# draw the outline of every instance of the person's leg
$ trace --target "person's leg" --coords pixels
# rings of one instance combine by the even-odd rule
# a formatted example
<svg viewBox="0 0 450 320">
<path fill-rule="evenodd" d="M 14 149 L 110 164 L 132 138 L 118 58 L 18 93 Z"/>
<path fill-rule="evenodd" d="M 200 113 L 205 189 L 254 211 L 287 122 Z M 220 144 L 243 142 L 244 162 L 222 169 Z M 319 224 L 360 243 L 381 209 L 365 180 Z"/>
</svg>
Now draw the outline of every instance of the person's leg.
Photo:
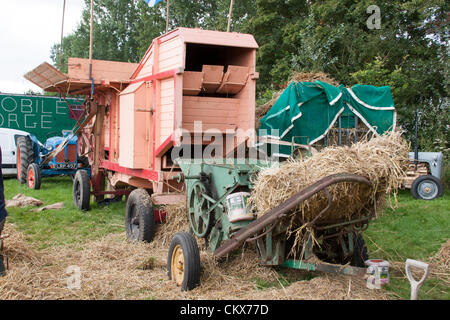
<svg viewBox="0 0 450 320">
<path fill-rule="evenodd" d="M 1 235 L 5 224 L 6 218 L 5 218 L 1 221 L 0 222 L 0 235 Z"/>
<path fill-rule="evenodd" d="M 6 271 L 4 259 L 5 260 L 4 256 L 1 253 L 0 255 L 0 277 L 2 277 L 6 275 Z M 0 223 L 0 237 L 1 235 L 5 224 L 6 218 L 3 218 L 2 222 L 1 220 Z M 2 249 L 0 244 L 0 250 Z"/>
</svg>

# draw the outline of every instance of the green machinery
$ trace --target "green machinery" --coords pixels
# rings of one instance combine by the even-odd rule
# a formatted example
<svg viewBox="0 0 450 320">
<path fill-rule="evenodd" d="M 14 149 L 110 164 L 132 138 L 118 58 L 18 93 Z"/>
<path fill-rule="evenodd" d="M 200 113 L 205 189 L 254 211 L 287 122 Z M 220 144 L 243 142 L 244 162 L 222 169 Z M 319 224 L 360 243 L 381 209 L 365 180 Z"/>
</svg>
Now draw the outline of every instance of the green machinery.
<svg viewBox="0 0 450 320">
<path fill-rule="evenodd" d="M 179 159 L 178 163 L 183 173 L 179 175 L 180 181 L 184 180 L 186 186 L 187 206 L 190 224 L 190 232 L 179 232 L 173 238 L 169 249 L 168 262 L 168 274 L 184 291 L 193 289 L 199 284 L 200 272 L 200 260 L 198 247 L 194 235 L 205 240 L 206 247 L 219 259 L 239 248 L 246 242 L 256 242 L 256 249 L 263 265 L 278 266 L 314 271 L 338 272 L 350 275 L 365 275 L 364 261 L 368 259 L 366 246 L 360 233 L 367 228 L 369 222 L 374 216 L 374 208 L 367 209 L 367 215 L 352 221 L 336 221 L 325 225 L 320 223 L 320 218 L 333 204 L 327 188 L 335 183 L 361 183 L 371 186 L 370 181 L 363 177 L 349 174 L 333 175 L 318 181 L 270 211 L 262 215 L 254 215 L 245 210 L 245 194 L 252 190 L 252 177 L 261 169 L 276 164 L 268 161 L 259 161 L 251 163 L 251 160 L 224 159 L 224 163 L 219 164 L 203 160 Z M 320 192 L 324 192 L 328 199 L 328 204 L 308 226 L 322 242 L 320 246 L 312 246 L 312 237 L 307 235 L 301 246 L 301 251 L 294 257 L 290 254 L 293 243 L 293 239 L 287 239 L 288 221 L 294 217 L 302 223 L 301 218 L 294 210 L 298 205 Z M 327 263 L 309 262 L 314 255 Z M 241 217 L 232 216 L 233 211 L 243 211 Z M 234 204 L 229 201 L 234 198 Z"/>
</svg>

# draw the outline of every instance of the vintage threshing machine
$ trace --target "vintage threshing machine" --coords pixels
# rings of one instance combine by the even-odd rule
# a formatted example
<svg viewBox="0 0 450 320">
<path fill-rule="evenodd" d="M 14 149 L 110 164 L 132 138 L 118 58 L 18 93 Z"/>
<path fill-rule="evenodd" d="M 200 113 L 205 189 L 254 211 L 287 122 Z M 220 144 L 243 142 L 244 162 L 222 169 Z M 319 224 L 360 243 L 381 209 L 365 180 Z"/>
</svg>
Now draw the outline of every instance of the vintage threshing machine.
<svg viewBox="0 0 450 320">
<path fill-rule="evenodd" d="M 320 192 L 328 194 L 327 187 L 338 182 L 370 184 L 365 178 L 348 175 L 331 176 L 315 183 L 281 205 L 260 217 L 246 209 L 245 200 L 252 187 L 252 176 L 261 168 L 273 165 L 271 159 L 254 159 L 248 155 L 254 144 L 256 70 L 255 65 L 257 44 L 252 35 L 185 28 L 178 28 L 155 39 L 139 64 L 69 58 L 68 74 L 62 73 L 47 64 L 43 64 L 32 71 L 36 83 L 45 90 L 87 95 L 85 113 L 74 132 L 79 135 L 79 154 L 88 156 L 92 177 L 79 170 L 74 180 L 73 196 L 75 205 L 82 210 L 89 210 L 91 194 L 99 202 L 106 195 L 120 196 L 127 195 L 125 218 L 127 235 L 130 240 L 152 241 L 156 223 L 165 217 L 156 209 L 161 205 L 185 201 L 189 212 L 190 232 L 182 232 L 175 235 L 169 249 L 168 274 L 185 290 L 193 289 L 199 283 L 200 261 L 196 237 L 205 239 L 208 248 L 220 259 L 247 241 L 255 241 L 262 263 L 268 265 L 279 265 L 310 270 L 339 271 L 350 274 L 364 273 L 364 269 L 347 266 L 306 262 L 313 254 L 326 261 L 340 264 L 350 262 L 360 267 L 367 254 L 360 232 L 365 229 L 374 212 L 369 208 L 366 216 L 356 221 L 337 221 L 330 225 L 320 225 L 320 218 L 309 225 L 326 240 L 321 250 L 313 249 L 310 238 L 303 245 L 304 250 L 295 259 L 289 255 L 292 244 L 286 237 L 286 219 L 301 202 Z M 333 204 L 329 203 L 319 215 L 323 214 Z M 244 153 L 239 156 L 241 148 L 246 145 Z"/>
</svg>

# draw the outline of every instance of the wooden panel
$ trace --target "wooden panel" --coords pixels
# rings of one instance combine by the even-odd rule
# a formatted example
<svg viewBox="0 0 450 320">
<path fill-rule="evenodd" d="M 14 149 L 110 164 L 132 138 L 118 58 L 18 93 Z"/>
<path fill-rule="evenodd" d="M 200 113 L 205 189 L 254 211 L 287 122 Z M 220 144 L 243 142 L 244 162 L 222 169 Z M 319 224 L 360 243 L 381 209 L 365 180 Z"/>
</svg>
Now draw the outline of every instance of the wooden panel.
<svg viewBox="0 0 450 320">
<path fill-rule="evenodd" d="M 238 33 L 224 32 L 208 30 L 195 29 L 183 28 L 178 28 L 179 33 L 184 42 L 189 43 L 195 43 L 217 45 L 229 46 L 233 47 L 252 48 L 259 48 L 253 36 L 249 34 L 244 34 Z"/>
<path fill-rule="evenodd" d="M 183 45 L 179 38 L 177 37 L 167 41 L 160 44 L 159 53 L 159 72 L 163 72 L 165 71 L 174 69 L 183 65 Z"/>
<path fill-rule="evenodd" d="M 237 127 L 237 121 L 238 109 L 240 105 L 240 100 L 231 98 L 200 97 L 188 96 L 183 96 L 183 128 L 192 132 L 194 128 L 194 121 L 202 121 L 202 131 L 213 129 L 224 132 L 227 129 L 235 130 Z"/>
<path fill-rule="evenodd" d="M 92 72 L 94 80 L 106 80 L 113 81 L 128 80 L 136 69 L 139 64 L 133 63 L 122 62 L 99 60 L 92 60 Z M 69 58 L 68 69 L 68 74 L 69 78 L 78 79 L 89 79 L 89 59 L 75 58 Z"/>
<path fill-rule="evenodd" d="M 171 136 L 174 130 L 174 94 L 175 90 L 174 83 L 174 79 L 170 78 L 161 81 L 160 100 L 160 118 L 159 122 L 160 134 L 157 146 L 158 147 L 168 138 Z"/>
<path fill-rule="evenodd" d="M 227 70 L 223 78 L 222 84 L 217 90 L 218 93 L 229 94 L 236 94 L 240 92 L 244 87 L 247 81 L 249 73 L 249 67 L 232 66 L 230 65 Z"/>
<path fill-rule="evenodd" d="M 67 76 L 56 69 L 52 66 L 46 62 L 45 62 L 40 65 L 31 71 L 24 75 L 25 78 L 38 86 L 43 89 L 47 88 L 67 79 Z"/>
<path fill-rule="evenodd" d="M 145 62 L 142 68 L 139 72 L 135 78 L 140 78 L 152 75 L 153 72 L 154 58 L 153 50 L 150 50 L 149 54 L 148 52 L 149 57 L 148 58 Z M 147 57 L 144 57 L 143 61 L 144 63 L 144 59 Z"/>
<path fill-rule="evenodd" d="M 203 82 L 203 90 L 208 93 L 215 93 L 220 86 L 222 82 L 223 76 L 224 66 L 208 65 L 203 65 L 202 69 L 203 75 L 204 73 Z"/>
<path fill-rule="evenodd" d="M 194 96 L 199 94 L 202 88 L 203 76 L 203 72 L 185 71 L 183 74 L 183 95 L 192 95 Z"/>
<path fill-rule="evenodd" d="M 128 94 L 120 96 L 120 118 L 119 141 L 119 146 L 120 150 L 119 159 L 119 165 L 125 167 L 132 168 L 134 159 L 133 155 L 134 151 L 134 94 Z"/>
</svg>

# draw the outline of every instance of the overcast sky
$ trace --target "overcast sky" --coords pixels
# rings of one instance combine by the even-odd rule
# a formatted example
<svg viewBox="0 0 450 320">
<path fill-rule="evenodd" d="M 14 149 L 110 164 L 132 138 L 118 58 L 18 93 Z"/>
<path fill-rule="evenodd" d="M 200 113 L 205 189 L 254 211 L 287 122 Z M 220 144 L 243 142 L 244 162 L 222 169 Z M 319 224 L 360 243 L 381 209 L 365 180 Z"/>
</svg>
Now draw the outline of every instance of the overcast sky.
<svg viewBox="0 0 450 320">
<path fill-rule="evenodd" d="M 23 93 L 29 90 L 42 92 L 43 91 L 22 76 L 45 61 L 51 63 L 50 54 L 52 45 L 60 42 L 63 6 L 64 0 L 0 0 L 0 93 Z M 64 28 L 64 36 L 72 33 L 81 19 L 81 13 L 85 0 L 66 0 L 66 8 Z"/>
</svg>

